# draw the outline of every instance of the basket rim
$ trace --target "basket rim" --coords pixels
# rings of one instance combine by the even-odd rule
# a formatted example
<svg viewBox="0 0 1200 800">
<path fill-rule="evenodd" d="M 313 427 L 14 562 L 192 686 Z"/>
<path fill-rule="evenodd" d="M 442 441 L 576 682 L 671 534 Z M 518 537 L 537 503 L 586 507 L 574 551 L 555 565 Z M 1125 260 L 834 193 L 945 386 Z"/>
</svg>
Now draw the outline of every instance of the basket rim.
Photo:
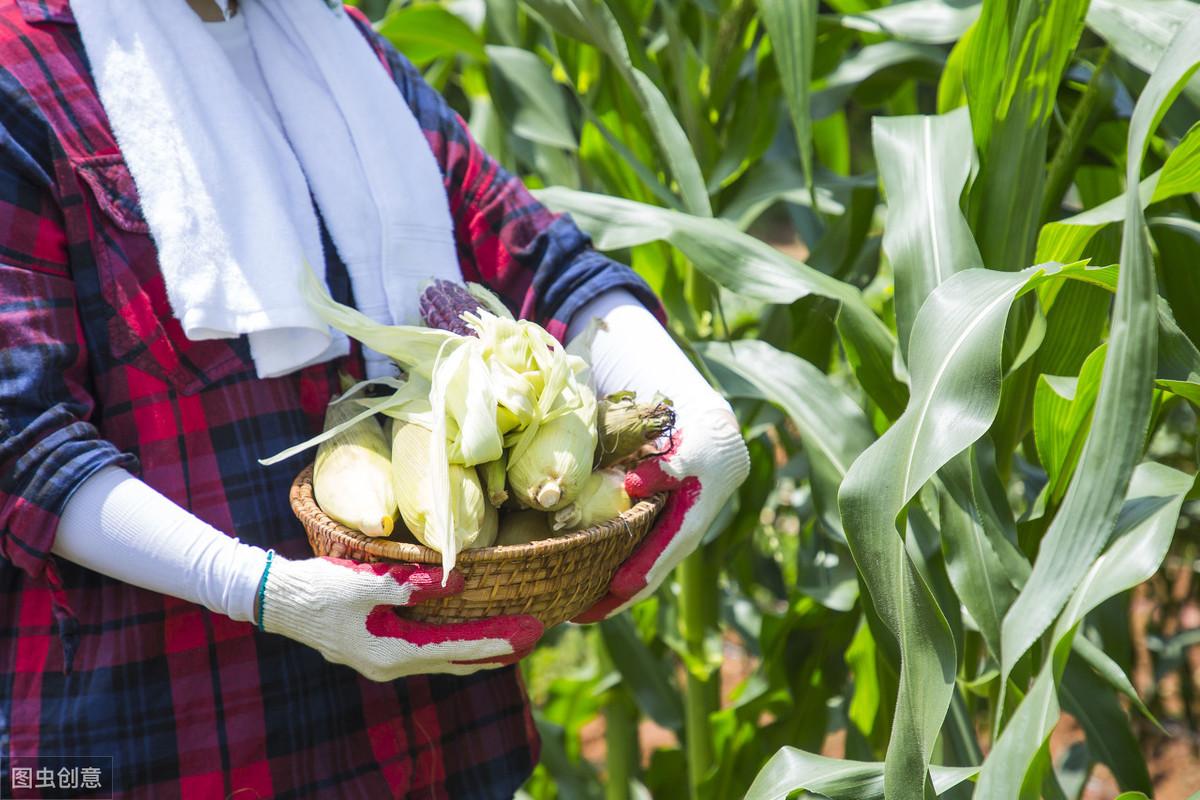
<svg viewBox="0 0 1200 800">
<path fill-rule="evenodd" d="M 586 547 L 589 543 L 620 534 L 633 535 L 634 527 L 646 517 L 652 518 L 658 514 L 666 500 L 666 493 L 659 493 L 641 500 L 615 518 L 575 532 L 519 545 L 502 545 L 458 551 L 456 567 L 500 561 L 520 561 Z M 396 561 L 442 565 L 442 553 L 423 545 L 407 542 L 399 542 L 383 537 L 371 537 L 341 524 L 327 515 L 315 501 L 312 484 L 313 463 L 309 463 L 294 479 L 288 496 L 294 513 L 308 529 L 312 524 L 323 528 L 349 545 L 376 557 Z M 640 526 L 644 532 L 640 538 L 648 534 L 652 524 Z"/>
</svg>

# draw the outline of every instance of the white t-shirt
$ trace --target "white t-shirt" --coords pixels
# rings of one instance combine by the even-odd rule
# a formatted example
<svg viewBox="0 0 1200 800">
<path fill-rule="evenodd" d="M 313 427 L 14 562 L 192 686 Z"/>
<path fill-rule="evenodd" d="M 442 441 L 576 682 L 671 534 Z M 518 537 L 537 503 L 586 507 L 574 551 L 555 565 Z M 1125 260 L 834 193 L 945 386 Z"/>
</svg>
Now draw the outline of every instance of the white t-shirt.
<svg viewBox="0 0 1200 800">
<path fill-rule="evenodd" d="M 245 17 L 239 13 L 224 21 L 202 22 L 205 28 L 225 53 L 232 66 L 244 85 L 261 105 L 271 119 L 282 128 L 282 124 L 270 93 L 253 47 Z"/>
</svg>

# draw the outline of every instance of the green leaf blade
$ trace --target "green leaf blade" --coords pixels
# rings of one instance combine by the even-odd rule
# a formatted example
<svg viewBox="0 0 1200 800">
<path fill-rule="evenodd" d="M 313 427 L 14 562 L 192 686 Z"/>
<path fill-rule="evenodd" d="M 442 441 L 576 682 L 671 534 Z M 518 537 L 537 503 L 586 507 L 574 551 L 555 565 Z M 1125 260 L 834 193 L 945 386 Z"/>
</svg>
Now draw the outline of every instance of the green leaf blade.
<svg viewBox="0 0 1200 800">
<path fill-rule="evenodd" d="M 1006 680 L 1016 662 L 1053 621 L 1109 537 L 1135 463 L 1140 459 L 1149 422 L 1152 384 L 1156 368 L 1158 313 L 1153 259 L 1149 249 L 1137 180 L 1149 137 L 1170 100 L 1200 63 L 1200 10 L 1175 38 L 1138 102 L 1131 121 L 1128 148 L 1126 212 L 1122 242 L 1121 267 L 1111 333 L 1091 430 L 1079 460 L 1079 465 L 1059 511 L 1043 539 L 1033 573 L 1005 619 L 1002 637 L 1002 678 Z"/>
<path fill-rule="evenodd" d="M 894 269 L 898 336 L 902 349 L 907 352 L 908 338 L 918 310 L 935 287 L 963 268 L 983 266 L 981 257 L 959 203 L 974 161 L 969 114 L 964 108 L 939 117 L 875 117 L 871 136 L 888 201 L 883 246 Z"/>
</svg>

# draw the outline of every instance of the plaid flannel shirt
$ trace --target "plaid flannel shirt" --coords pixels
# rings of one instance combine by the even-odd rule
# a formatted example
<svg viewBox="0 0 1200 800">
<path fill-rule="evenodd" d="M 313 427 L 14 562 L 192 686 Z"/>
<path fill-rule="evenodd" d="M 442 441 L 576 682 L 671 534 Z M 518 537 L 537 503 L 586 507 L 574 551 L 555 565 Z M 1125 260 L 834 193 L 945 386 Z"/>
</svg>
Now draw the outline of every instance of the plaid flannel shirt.
<svg viewBox="0 0 1200 800">
<path fill-rule="evenodd" d="M 295 559 L 312 555 L 289 506 L 286 492 L 304 456 L 265 469 L 255 461 L 318 432 L 339 368 L 362 375 L 360 353 L 276 379 L 258 380 L 244 339 L 189 342 L 170 312 L 153 244 L 130 177 L 90 77 L 80 37 L 66 0 L 0 0 L 0 783 L 9 789 L 9 757 L 45 755 L 112 756 L 117 797 L 508 797 L 524 782 L 537 758 L 539 744 L 516 668 L 485 671 L 469 677 L 427 676 L 376 684 L 283 637 L 268 635 L 189 603 L 116 581 L 50 555 L 59 515 L 75 487 L 104 465 L 123 465 L 180 505 L 227 533 Z M 464 276 L 490 286 L 520 315 L 536 319 L 561 338 L 574 311 L 604 290 L 624 287 L 662 314 L 653 293 L 630 270 L 597 254 L 568 217 L 552 215 L 474 143 L 464 123 L 416 71 L 353 10 L 355 20 L 413 109 L 444 174 Z M 342 302 L 353 302 L 346 272 L 326 235 L 330 291 Z"/>
</svg>

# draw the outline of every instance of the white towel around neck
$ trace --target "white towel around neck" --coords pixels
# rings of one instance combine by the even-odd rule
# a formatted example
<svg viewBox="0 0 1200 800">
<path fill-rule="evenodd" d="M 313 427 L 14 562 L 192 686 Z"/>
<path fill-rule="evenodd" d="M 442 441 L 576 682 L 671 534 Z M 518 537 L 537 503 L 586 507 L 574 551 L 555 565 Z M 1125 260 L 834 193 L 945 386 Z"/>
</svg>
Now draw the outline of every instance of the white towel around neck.
<svg viewBox="0 0 1200 800">
<path fill-rule="evenodd" d="M 419 286 L 431 278 L 461 279 L 448 203 L 440 172 L 416 118 L 364 37 L 342 9 L 330 10 L 322 0 L 244 0 L 239 4 L 278 117 L 273 118 L 243 85 L 225 55 L 185 0 L 73 0 L 72 5 L 100 98 L 139 193 L 142 209 L 153 237 L 172 309 L 190 339 L 230 338 L 246 333 L 259 377 L 275 377 L 349 352 L 347 339 L 317 318 L 300 295 L 300 276 L 307 263 L 323 278 L 325 262 L 313 198 L 348 271 L 358 309 L 383 324 L 416 323 Z M 371 377 L 394 372 L 387 358 L 367 350 L 367 371 Z"/>
</svg>

